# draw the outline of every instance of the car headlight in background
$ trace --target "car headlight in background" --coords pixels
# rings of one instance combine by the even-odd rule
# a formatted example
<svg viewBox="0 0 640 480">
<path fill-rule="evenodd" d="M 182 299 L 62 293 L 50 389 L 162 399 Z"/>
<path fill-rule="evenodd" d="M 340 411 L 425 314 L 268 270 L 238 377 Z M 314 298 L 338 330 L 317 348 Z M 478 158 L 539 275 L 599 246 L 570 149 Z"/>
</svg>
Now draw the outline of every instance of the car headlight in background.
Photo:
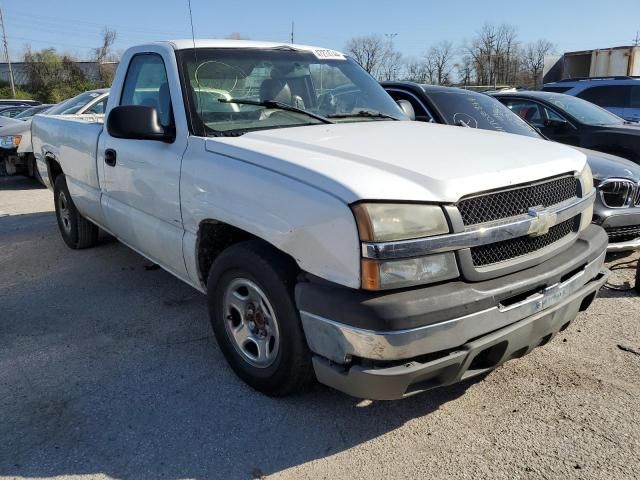
<svg viewBox="0 0 640 480">
<path fill-rule="evenodd" d="M 360 203 L 352 207 L 355 216 L 361 243 L 390 243 L 407 241 L 413 239 L 449 233 L 449 225 L 441 207 L 433 205 L 389 203 Z M 459 274 L 455 253 L 446 253 L 399 259 L 378 259 L 362 258 L 361 267 L 361 288 L 369 290 L 381 290 L 414 286 L 457 278 Z"/>
<path fill-rule="evenodd" d="M 0 147 L 7 149 L 10 149 L 15 148 L 20 144 L 21 140 L 21 135 L 8 135 L 10 136 L 6 136 L 0 137 Z"/>
</svg>

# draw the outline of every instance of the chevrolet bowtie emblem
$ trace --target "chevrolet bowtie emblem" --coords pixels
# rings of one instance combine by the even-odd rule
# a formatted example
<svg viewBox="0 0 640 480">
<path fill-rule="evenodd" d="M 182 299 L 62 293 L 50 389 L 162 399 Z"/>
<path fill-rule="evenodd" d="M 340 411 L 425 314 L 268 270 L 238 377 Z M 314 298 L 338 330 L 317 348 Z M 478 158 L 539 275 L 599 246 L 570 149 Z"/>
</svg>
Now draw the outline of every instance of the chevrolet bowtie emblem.
<svg viewBox="0 0 640 480">
<path fill-rule="evenodd" d="M 557 214 L 544 210 L 542 206 L 534 207 L 528 209 L 528 216 L 533 217 L 528 232 L 529 236 L 535 237 L 547 234 L 552 226 L 554 226 L 557 222 Z"/>
</svg>

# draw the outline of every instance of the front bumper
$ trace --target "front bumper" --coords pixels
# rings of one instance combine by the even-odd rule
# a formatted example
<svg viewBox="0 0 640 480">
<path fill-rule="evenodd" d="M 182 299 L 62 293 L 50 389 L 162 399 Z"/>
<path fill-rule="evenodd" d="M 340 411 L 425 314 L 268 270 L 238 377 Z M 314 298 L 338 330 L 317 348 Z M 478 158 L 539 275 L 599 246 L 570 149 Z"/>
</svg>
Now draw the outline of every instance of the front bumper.
<svg viewBox="0 0 640 480">
<path fill-rule="evenodd" d="M 607 253 L 630 251 L 640 249 L 640 208 L 620 209 L 596 210 L 597 218 L 599 218 L 599 223 L 605 230 L 609 237 L 609 245 L 607 248 Z"/>
<path fill-rule="evenodd" d="M 411 328 L 378 330 L 345 323 L 304 309 L 314 303 L 314 298 L 299 289 L 297 298 L 307 342 L 314 355 L 314 367 L 319 381 L 356 397 L 375 399 L 396 399 L 438 386 L 447 385 L 489 370 L 512 358 L 516 358 L 545 343 L 574 320 L 579 310 L 586 308 L 610 273 L 603 267 L 607 237 L 600 227 L 592 226 L 585 230 L 573 248 L 538 266 L 516 274 L 473 285 L 478 297 L 457 287 L 458 295 L 438 297 L 430 294 L 439 292 L 438 286 L 412 290 L 410 296 L 424 296 L 429 305 L 436 308 L 427 317 L 441 317 L 443 312 L 466 312 L 431 322 L 417 313 L 421 302 L 401 306 L 413 312 L 422 324 Z M 337 297 L 325 301 L 339 310 L 337 316 L 358 318 L 357 307 L 345 304 Z M 501 288 L 513 282 L 517 286 L 506 299 Z M 489 298 L 494 300 L 490 306 L 482 307 Z M 392 306 L 385 304 L 382 310 L 393 310 Z"/>
</svg>

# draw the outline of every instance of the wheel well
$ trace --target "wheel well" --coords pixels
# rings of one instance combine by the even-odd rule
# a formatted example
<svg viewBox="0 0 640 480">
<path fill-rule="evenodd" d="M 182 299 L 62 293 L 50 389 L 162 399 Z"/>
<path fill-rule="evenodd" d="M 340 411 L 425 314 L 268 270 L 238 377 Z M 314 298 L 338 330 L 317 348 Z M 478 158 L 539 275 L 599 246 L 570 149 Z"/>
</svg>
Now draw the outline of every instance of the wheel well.
<svg viewBox="0 0 640 480">
<path fill-rule="evenodd" d="M 202 283 L 206 285 L 210 268 L 217 257 L 221 252 L 230 246 L 240 242 L 258 238 L 253 235 L 245 231 L 224 223 L 213 220 L 206 220 L 201 222 L 198 234 L 196 248 L 197 256 L 198 274 Z"/>
<path fill-rule="evenodd" d="M 59 163 L 54 158 L 50 156 L 46 156 L 46 162 L 49 176 L 49 180 L 52 186 L 55 184 L 55 181 L 58 176 L 63 173 L 62 169 Z"/>
</svg>

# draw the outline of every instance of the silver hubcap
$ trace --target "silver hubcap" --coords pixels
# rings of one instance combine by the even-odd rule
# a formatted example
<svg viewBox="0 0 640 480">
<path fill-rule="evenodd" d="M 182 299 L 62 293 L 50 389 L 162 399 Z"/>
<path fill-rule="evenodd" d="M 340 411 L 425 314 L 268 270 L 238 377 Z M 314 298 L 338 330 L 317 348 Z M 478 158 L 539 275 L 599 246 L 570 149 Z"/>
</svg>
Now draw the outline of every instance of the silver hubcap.
<svg viewBox="0 0 640 480">
<path fill-rule="evenodd" d="M 223 302 L 223 311 L 226 332 L 236 350 L 248 363 L 259 368 L 265 368 L 271 365 L 277 357 L 279 346 L 279 332 L 277 320 L 272 306 L 263 291 L 254 283 L 247 279 L 241 278 L 235 278 L 228 286 L 225 292 Z"/>
<path fill-rule="evenodd" d="M 64 192 L 60 192 L 58 196 L 58 207 L 60 220 L 65 232 L 70 233 L 71 229 L 70 213 L 69 208 L 68 202 L 66 196 Z"/>
</svg>

